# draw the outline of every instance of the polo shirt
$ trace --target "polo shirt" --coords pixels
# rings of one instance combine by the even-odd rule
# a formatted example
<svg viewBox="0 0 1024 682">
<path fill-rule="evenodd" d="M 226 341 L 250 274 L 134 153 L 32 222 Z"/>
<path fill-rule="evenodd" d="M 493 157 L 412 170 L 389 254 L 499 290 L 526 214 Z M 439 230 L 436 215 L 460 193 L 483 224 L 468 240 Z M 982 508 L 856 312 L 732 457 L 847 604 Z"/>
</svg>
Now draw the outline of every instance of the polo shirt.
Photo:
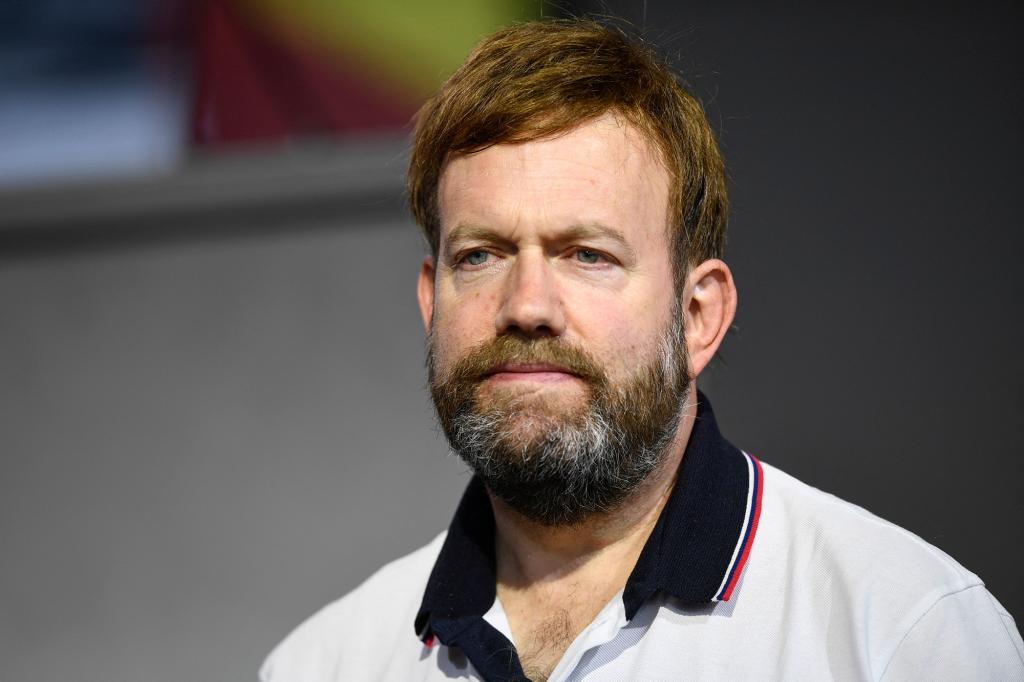
<svg viewBox="0 0 1024 682">
<path fill-rule="evenodd" d="M 1012 618 L 974 575 L 922 539 L 853 505 L 804 484 L 732 446 L 720 435 L 709 401 L 699 393 L 697 415 L 674 488 L 622 591 L 616 595 L 574 640 L 552 672 L 549 680 L 629 680 L 872 679 L 1024 680 L 1024 645 Z M 495 592 L 494 516 L 482 482 L 472 479 L 448 530 L 421 549 L 382 568 L 354 591 L 320 611 L 292 632 L 269 656 L 259 673 L 263 682 L 367 680 L 525 680 L 506 616 Z"/>
</svg>

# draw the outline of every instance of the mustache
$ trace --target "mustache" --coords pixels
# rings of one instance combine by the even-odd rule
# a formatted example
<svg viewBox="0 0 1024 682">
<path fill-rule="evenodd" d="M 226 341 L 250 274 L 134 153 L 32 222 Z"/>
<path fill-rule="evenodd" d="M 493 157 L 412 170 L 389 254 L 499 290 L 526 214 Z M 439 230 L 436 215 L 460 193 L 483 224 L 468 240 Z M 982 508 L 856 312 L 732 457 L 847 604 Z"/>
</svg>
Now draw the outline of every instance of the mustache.
<svg viewBox="0 0 1024 682">
<path fill-rule="evenodd" d="M 525 339 L 514 335 L 503 335 L 478 345 L 455 363 L 440 379 L 440 383 L 447 385 L 481 381 L 498 366 L 508 364 L 544 364 L 556 366 L 580 378 L 589 384 L 600 386 L 606 383 L 605 375 L 600 365 L 584 350 L 556 338 Z"/>
</svg>

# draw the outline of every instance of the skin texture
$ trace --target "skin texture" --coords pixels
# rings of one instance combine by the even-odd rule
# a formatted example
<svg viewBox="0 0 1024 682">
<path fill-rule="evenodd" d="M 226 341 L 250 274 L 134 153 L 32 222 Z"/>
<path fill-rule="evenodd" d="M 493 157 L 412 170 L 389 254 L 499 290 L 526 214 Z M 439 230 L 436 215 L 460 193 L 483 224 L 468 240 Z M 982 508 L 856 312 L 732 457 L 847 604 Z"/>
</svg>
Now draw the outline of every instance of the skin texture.
<svg viewBox="0 0 1024 682">
<path fill-rule="evenodd" d="M 736 295 L 731 273 L 725 263 L 715 259 L 691 266 L 682 292 L 675 292 L 669 253 L 668 211 L 669 175 L 656 151 L 634 127 L 609 113 L 553 138 L 512 145 L 499 145 L 449 160 L 440 179 L 441 238 L 437 262 L 426 258 L 419 273 L 418 296 L 425 327 L 432 336 L 436 364 L 441 371 L 482 343 L 507 334 L 527 339 L 559 338 L 585 349 L 602 367 L 611 382 L 626 380 L 639 364 L 652 361 L 669 322 L 675 296 L 680 294 L 691 373 L 695 380 L 717 350 L 735 314 Z M 614 513 L 596 515 L 570 527 L 543 526 L 522 517 L 492 496 L 497 529 L 498 595 L 507 614 L 520 657 L 531 678 L 545 679 L 577 635 L 624 585 L 672 487 L 694 421 L 694 385 L 663 463 Z M 479 400 L 516 400 L 527 407 L 552 413 L 575 410 L 588 397 L 586 384 L 555 367 L 505 367 L 480 383 Z M 518 426 L 526 439 L 538 421 L 525 418 Z"/>
</svg>

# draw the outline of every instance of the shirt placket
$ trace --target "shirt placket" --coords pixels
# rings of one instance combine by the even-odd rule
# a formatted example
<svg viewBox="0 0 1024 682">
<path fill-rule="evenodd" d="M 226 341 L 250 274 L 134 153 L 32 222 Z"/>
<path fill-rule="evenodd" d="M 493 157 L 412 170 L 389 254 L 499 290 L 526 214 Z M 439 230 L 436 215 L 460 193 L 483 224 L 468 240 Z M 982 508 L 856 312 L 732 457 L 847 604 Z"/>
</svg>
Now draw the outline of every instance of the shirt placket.
<svg viewBox="0 0 1024 682">
<path fill-rule="evenodd" d="M 577 680 L 576 669 L 584 655 L 593 649 L 598 648 L 614 640 L 620 631 L 628 622 L 625 616 L 625 610 L 620 591 L 605 607 L 598 615 L 577 637 L 571 644 L 553 670 L 549 678 L 550 682 L 573 682 Z"/>
</svg>

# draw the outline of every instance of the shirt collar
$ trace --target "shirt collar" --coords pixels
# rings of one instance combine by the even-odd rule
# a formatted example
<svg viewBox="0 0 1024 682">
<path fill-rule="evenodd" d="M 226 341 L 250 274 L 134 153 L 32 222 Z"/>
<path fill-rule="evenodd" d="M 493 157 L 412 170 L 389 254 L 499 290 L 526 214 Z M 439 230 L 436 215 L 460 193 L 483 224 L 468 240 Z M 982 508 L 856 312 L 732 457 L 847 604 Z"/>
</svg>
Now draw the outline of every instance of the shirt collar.
<svg viewBox="0 0 1024 682">
<path fill-rule="evenodd" d="M 664 592 L 690 605 L 728 599 L 752 544 L 760 508 L 760 464 L 725 440 L 719 432 L 709 400 L 699 391 L 697 417 L 680 466 L 677 482 L 625 585 L 623 599 L 627 619 L 632 619 L 643 603 L 659 592 Z M 429 579 L 415 624 L 417 634 L 425 640 L 437 632 L 445 643 L 457 632 L 468 628 L 492 606 L 496 593 L 494 518 L 488 495 L 480 478 L 474 477 L 465 491 Z"/>
</svg>

